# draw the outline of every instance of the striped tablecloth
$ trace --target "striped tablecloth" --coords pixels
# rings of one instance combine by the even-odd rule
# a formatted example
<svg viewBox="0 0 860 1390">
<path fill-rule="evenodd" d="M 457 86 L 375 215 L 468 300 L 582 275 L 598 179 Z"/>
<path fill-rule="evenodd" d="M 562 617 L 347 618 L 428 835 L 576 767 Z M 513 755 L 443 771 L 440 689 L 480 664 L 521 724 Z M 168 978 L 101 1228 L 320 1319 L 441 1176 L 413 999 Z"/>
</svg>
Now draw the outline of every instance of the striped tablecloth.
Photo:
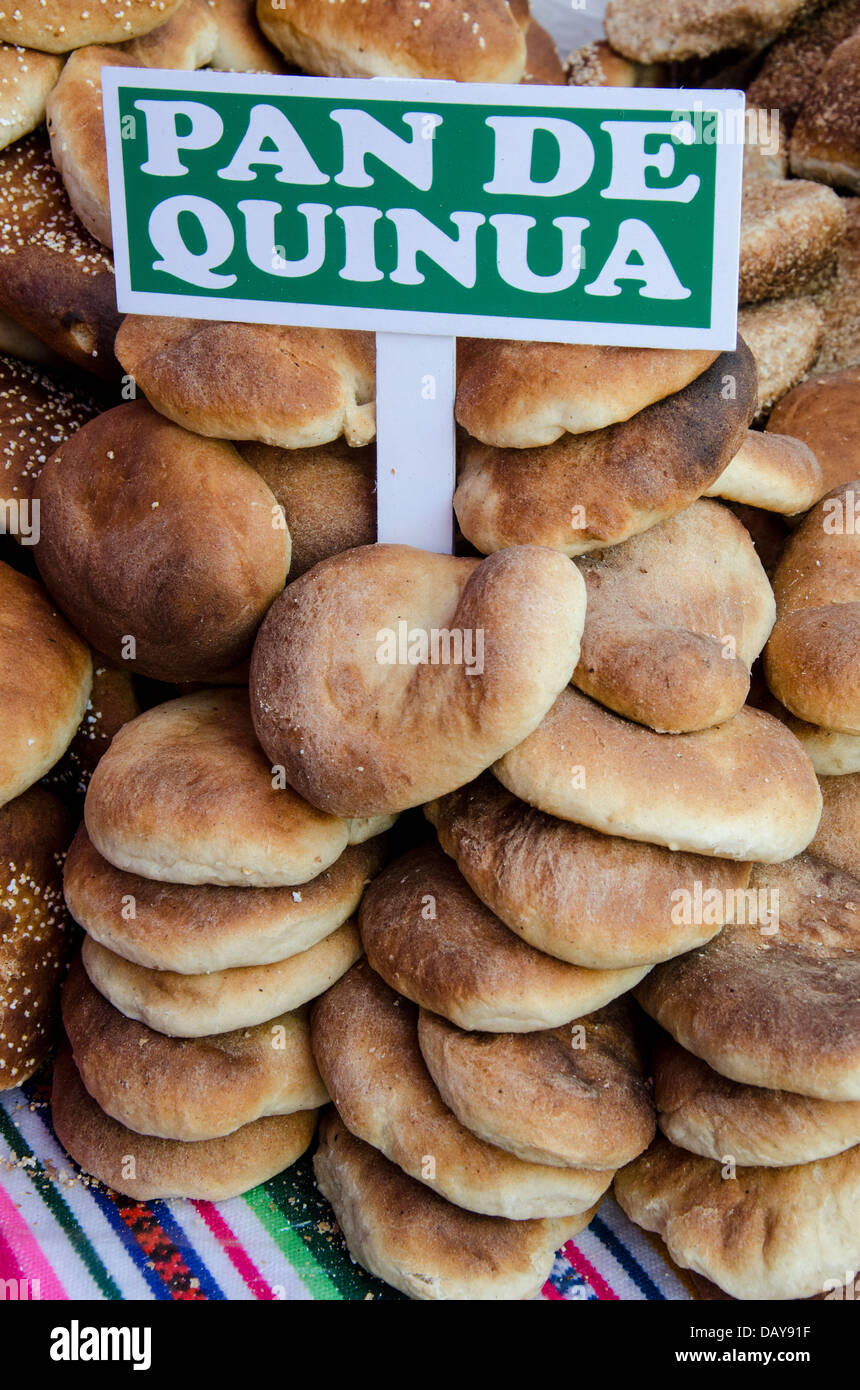
<svg viewBox="0 0 860 1390">
<path fill-rule="evenodd" d="M 203 1201 L 136 1202 L 115 1194 L 80 1173 L 58 1144 L 52 1129 L 46 1082 L 35 1081 L 0 1097 L 0 1281 L 16 1280 L 17 1292 L 47 1299 L 126 1300 L 330 1300 L 399 1299 L 403 1296 L 367 1274 L 350 1260 L 327 1202 L 316 1191 L 309 1157 L 243 1197 L 216 1204 Z M 660 1249 L 629 1223 L 615 1203 L 607 1197 L 591 1225 L 559 1253 L 542 1297 L 552 1300 L 673 1300 L 695 1298 L 693 1286 L 668 1264 Z M 10 1287 L 0 1282 L 0 1296 Z"/>
</svg>

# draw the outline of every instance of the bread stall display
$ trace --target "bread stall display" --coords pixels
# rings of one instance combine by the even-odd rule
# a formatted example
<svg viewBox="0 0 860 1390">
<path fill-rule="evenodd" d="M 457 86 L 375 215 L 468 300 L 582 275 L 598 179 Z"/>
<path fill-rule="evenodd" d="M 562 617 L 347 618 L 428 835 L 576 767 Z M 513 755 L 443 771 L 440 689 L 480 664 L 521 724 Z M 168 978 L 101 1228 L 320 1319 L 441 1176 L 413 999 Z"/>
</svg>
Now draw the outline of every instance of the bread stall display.
<svg viewBox="0 0 860 1390">
<path fill-rule="evenodd" d="M 89 7 L 20 0 L 0 15 L 0 1290 L 36 1271 L 46 1298 L 766 1301 L 851 1299 L 860 1264 L 860 563 L 860 6 L 856 0 L 613 0 L 586 24 L 536 0 L 93 0 Z M 703 281 L 733 335 L 705 330 L 677 248 L 686 133 L 669 149 L 592 131 L 591 160 L 615 156 L 604 225 L 548 213 L 549 191 L 590 159 L 543 110 L 525 146 L 505 145 L 511 113 L 582 92 L 643 118 L 684 103 L 690 87 L 727 112 L 739 87 L 747 98 L 733 195 L 715 157 L 714 206 L 730 208 L 739 259 L 715 257 Z M 364 83 L 443 81 L 452 110 L 460 92 L 509 93 L 481 139 L 505 212 L 455 211 L 445 234 L 421 221 L 443 120 L 409 112 L 401 130 L 337 148 L 279 118 L 278 85 L 308 80 L 359 107 Z M 439 294 L 440 276 L 479 290 L 482 255 L 521 302 L 500 338 Z M 161 204 L 118 203 L 122 142 L 145 139 Z M 136 129 L 119 137 L 123 92 L 172 90 L 209 99 L 164 122 L 139 98 Z M 559 281 L 595 306 L 569 342 L 550 340 Z M 261 104 L 228 163 L 219 145 L 244 76 Z M 416 332 L 451 347 L 408 395 Z M 244 210 L 245 246 L 218 219 L 216 177 Z M 439 543 L 437 477 L 425 462 L 442 437 L 450 474 Z M 333 305 L 317 286 L 334 255 L 344 297 Z M 280 246 L 276 194 L 302 201 Z M 677 317 L 655 328 L 656 275 Z M 620 308 L 634 283 L 645 306 L 632 328 Z M 267 292 L 242 294 L 244 253 Z M 634 227 L 620 198 L 658 209 Z M 133 288 L 162 267 L 171 292 Z M 139 269 L 144 235 L 165 259 Z M 392 498 L 414 529 L 391 534 Z"/>
</svg>

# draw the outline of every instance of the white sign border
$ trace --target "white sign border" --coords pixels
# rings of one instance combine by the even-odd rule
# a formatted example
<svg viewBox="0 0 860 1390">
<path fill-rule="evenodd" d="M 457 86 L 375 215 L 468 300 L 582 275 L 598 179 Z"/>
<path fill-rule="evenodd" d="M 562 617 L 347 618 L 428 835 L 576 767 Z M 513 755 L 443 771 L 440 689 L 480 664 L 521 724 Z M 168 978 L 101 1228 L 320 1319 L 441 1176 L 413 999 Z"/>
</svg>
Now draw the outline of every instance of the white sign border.
<svg viewBox="0 0 860 1390">
<path fill-rule="evenodd" d="M 677 348 L 682 334 L 685 348 L 733 350 L 737 335 L 737 295 L 718 294 L 719 283 L 738 284 L 743 141 L 716 141 L 715 229 L 712 271 L 712 316 L 710 328 L 600 323 L 562 319 L 533 319 L 295 303 L 134 291 L 131 286 L 128 228 L 124 205 L 124 176 L 119 115 L 119 87 L 142 86 L 155 90 L 173 88 L 202 92 L 259 92 L 260 96 L 320 96 L 367 101 L 404 100 L 403 81 L 409 81 L 409 101 L 449 104 L 479 104 L 532 107 L 537 105 L 596 109 L 695 110 L 700 104 L 704 112 L 741 113 L 745 100 L 743 92 L 730 90 L 643 88 L 604 88 L 461 83 L 415 79 L 324 78 L 104 66 L 101 70 L 118 307 L 121 312 L 252 323 L 552 342 L 572 341 L 602 346 Z"/>
</svg>

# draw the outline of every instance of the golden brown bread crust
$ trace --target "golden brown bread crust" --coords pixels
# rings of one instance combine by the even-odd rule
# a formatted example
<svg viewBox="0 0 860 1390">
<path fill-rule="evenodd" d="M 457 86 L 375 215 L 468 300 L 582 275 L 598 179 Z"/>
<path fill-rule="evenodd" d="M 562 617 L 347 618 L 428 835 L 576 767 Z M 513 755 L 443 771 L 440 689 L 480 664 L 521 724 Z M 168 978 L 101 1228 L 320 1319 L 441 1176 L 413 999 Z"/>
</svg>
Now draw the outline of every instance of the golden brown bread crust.
<svg viewBox="0 0 860 1390">
<path fill-rule="evenodd" d="M 746 180 L 743 192 L 741 231 L 739 298 L 741 304 L 763 301 L 800 290 L 803 284 L 832 254 L 845 232 L 846 216 L 839 197 L 821 184 L 798 179 L 784 180 L 760 179 Z"/>
<path fill-rule="evenodd" d="M 390 985 L 427 1010 L 440 1014 L 465 1029 L 525 1033 L 566 1023 L 593 1011 L 633 986 L 647 972 L 647 965 L 611 970 L 583 969 L 534 949 L 519 938 L 478 899 L 452 861 L 436 845 L 416 847 L 389 866 L 366 892 L 358 914 L 362 941 L 371 965 Z"/>
<path fill-rule="evenodd" d="M 526 1034 L 492 1034 L 464 1031 L 435 1014 L 419 1011 L 418 1039 L 424 1061 L 443 1100 L 470 1132 L 527 1162 L 598 1169 L 618 1168 L 649 1146 L 655 1134 L 654 1108 L 646 1075 L 636 1012 L 626 997 L 566 1027 Z"/>
<path fill-rule="evenodd" d="M 773 580 L 778 619 L 765 651 L 764 668 L 770 690 L 792 713 L 807 722 L 853 734 L 860 732 L 860 532 L 854 525 L 854 498 L 860 495 L 860 481 L 852 481 L 832 490 L 807 516 L 788 541 Z"/>
<path fill-rule="evenodd" d="M 256 17 L 256 0 L 207 0 L 214 11 L 217 27 L 217 45 L 212 66 L 219 70 L 254 72 L 269 72 L 279 74 L 295 71 L 294 66 L 285 62 L 282 55 L 264 38 Z"/>
<path fill-rule="evenodd" d="M 860 913 L 860 883 L 850 875 L 807 853 L 781 866 L 754 866 L 749 886 L 759 903 L 778 911 L 778 931 L 773 934 L 771 920 L 762 932 L 761 911 L 757 922 L 730 926 L 704 947 L 684 957 L 656 967 L 635 990 L 641 1005 L 680 1043 L 727 1078 L 748 1084 L 786 1090 L 825 1100 L 860 1101 Z"/>
<path fill-rule="evenodd" d="M 746 888 L 751 865 L 707 856 L 673 853 L 665 848 L 611 836 L 544 814 L 516 798 L 488 773 L 476 782 L 424 807 L 426 816 L 435 825 L 442 848 L 453 858 L 474 893 L 513 931 L 537 950 L 592 971 L 628 969 L 671 958 L 704 943 L 720 929 L 722 914 L 708 914 L 708 921 L 685 920 L 675 912 L 679 888 L 693 894 L 698 881 L 704 893 Z"/>
<path fill-rule="evenodd" d="M 66 623 L 41 585 L 0 563 L 0 708 L 3 730 L 0 740 L 0 806 L 17 796 L 53 767 L 68 747 L 83 716 L 92 684 L 92 663 L 89 650 Z"/>
<path fill-rule="evenodd" d="M 467 1210 L 515 1219 L 578 1215 L 593 1205 L 611 1183 L 611 1171 L 552 1166 L 523 1161 L 473 1135 L 443 1103 L 418 1049 L 417 1008 L 391 990 L 364 960 L 359 962 L 311 1007 L 311 1041 L 320 1074 L 344 1124 L 355 1136 L 371 1144 L 408 1174 Z"/>
<path fill-rule="evenodd" d="M 351 445 L 367 444 L 375 435 L 375 343 L 371 333 L 128 315 L 116 337 L 116 355 L 155 409 L 176 423 L 199 434 L 223 439 L 256 441 L 291 448 L 321 445 L 344 434 Z"/>
<path fill-rule="evenodd" d="M 815 504 L 828 489 L 823 473 L 816 456 L 807 444 L 790 436 L 750 429 L 739 452 L 705 495 L 722 497 L 746 505 L 793 516 Z"/>
<path fill-rule="evenodd" d="M 257 636 L 251 666 L 252 710 L 257 737 L 274 764 L 285 767 L 287 781 L 313 804 L 337 814 L 355 816 L 385 814 L 418 805 L 472 779 L 533 729 L 567 682 L 576 664 L 585 611 L 583 582 L 573 565 L 553 551 L 526 546 L 480 561 L 433 554 L 398 544 L 357 548 L 328 559 L 291 584 L 273 604 Z M 398 634 L 398 623 L 425 634 L 426 660 L 409 665 L 381 647 L 380 634 Z M 460 634 L 460 656 L 452 639 L 431 645 L 432 633 Z"/>
<path fill-rule="evenodd" d="M 478 82 L 519 82 L 525 70 L 526 46 L 522 28 L 507 0 L 471 0 L 467 8 L 455 0 L 436 0 L 419 14 L 411 0 L 341 0 L 337 7 L 319 4 L 317 0 L 257 0 L 257 17 L 264 34 L 289 60 L 308 73 L 326 76 L 371 77 L 379 76 L 445 79 Z"/>
<path fill-rule="evenodd" d="M 218 46 L 218 21 L 212 0 L 183 0 L 179 8 L 164 22 L 148 34 L 124 44 L 123 51 L 138 66 L 190 70 L 213 64 Z"/>
<path fill-rule="evenodd" d="M 463 534 L 483 553 L 523 544 L 543 544 L 572 556 L 616 544 L 687 507 L 712 484 L 737 453 L 756 408 L 755 367 L 751 353 L 740 341 L 737 352 L 722 354 L 689 385 L 622 422 L 582 434 L 568 435 L 545 447 L 530 449 L 502 449 L 463 439 L 454 508 Z M 725 388 L 730 380 L 734 391 L 726 399 Z"/>
<path fill-rule="evenodd" d="M 766 109 L 779 108 L 781 122 L 789 135 L 813 85 L 835 47 L 860 27 L 860 0 L 839 0 L 834 4 L 815 7 L 811 13 L 804 13 L 768 48 L 760 69 L 747 91 L 748 102 Z"/>
<path fill-rule="evenodd" d="M 266 888 L 302 884 L 326 870 L 350 843 L 360 842 L 388 825 L 339 819 L 319 811 L 277 780 L 254 738 L 246 689 L 205 691 L 152 708 L 120 730 L 94 772 L 85 803 L 86 830 L 99 853 L 120 869 L 170 883 L 209 884 Z"/>
<path fill-rule="evenodd" d="M 455 411 L 457 421 L 474 439 L 496 447 L 524 449 L 551 444 L 567 432 L 576 434 L 597 430 L 628 418 L 687 387 L 717 360 L 716 352 L 607 347 L 485 339 L 459 339 L 457 353 L 457 391 Z"/>
<path fill-rule="evenodd" d="M 149 969 L 131 962 L 100 945 L 93 937 L 85 936 L 81 955 L 88 975 L 100 993 L 123 1014 L 160 1033 L 183 1039 L 255 1027 L 278 1015 L 297 1009 L 329 988 L 363 953 L 355 922 L 351 918 L 309 948 L 273 963 L 191 974 Z"/>
<path fill-rule="evenodd" d="M 33 787 L 0 808 L 0 871 L 3 887 L 0 896 L 0 1092 L 21 1085 L 36 1069 L 51 1047 L 61 979 L 72 944 L 72 925 L 62 898 L 62 860 L 73 829 L 68 811 L 55 797 L 40 787 Z"/>
<path fill-rule="evenodd" d="M 586 622 L 573 684 L 619 714 L 661 731 L 682 732 L 710 727 L 734 716 L 747 699 L 752 664 L 763 648 L 775 621 L 775 606 L 771 589 L 748 532 L 726 507 L 700 498 L 685 510 L 625 542 L 576 561 L 587 590 Z"/>
<path fill-rule="evenodd" d="M 331 1106 L 321 1120 L 319 1146 L 313 1159 L 318 1188 L 331 1203 L 353 1259 L 411 1298 L 422 1300 L 506 1301 L 536 1298 L 551 1270 L 555 1247 L 585 1228 L 595 1209 L 575 1218 L 513 1221 L 464 1211 L 405 1174 L 379 1152 L 350 1133 Z"/>
<path fill-rule="evenodd" d="M 119 664 L 165 682 L 204 681 L 223 675 L 249 655 L 256 631 L 271 602 L 283 589 L 290 561 L 289 535 L 274 495 L 255 471 L 228 442 L 203 439 L 166 421 L 143 400 L 123 404 L 97 417 L 64 443 L 45 465 L 31 492 L 41 503 L 41 538 L 35 555 L 44 581 L 70 620 L 95 648 Z M 129 656 L 128 635 L 134 636 L 134 652 Z"/>
<path fill-rule="evenodd" d="M 507 789 L 545 812 L 611 834 L 701 854 L 769 862 L 787 859 L 804 849 L 813 836 L 820 816 L 821 800 L 813 769 L 800 744 L 776 718 L 747 706 L 723 725 L 690 734 L 661 734 L 617 716 L 570 687 L 562 693 L 538 729 L 492 768 Z"/>
<path fill-rule="evenodd" d="M 85 1087 L 104 1112 L 136 1133 L 191 1142 L 223 1136 L 264 1116 L 285 1114 L 321 1107 L 328 1099 L 311 1053 L 306 1009 L 281 1014 L 253 1027 L 190 1039 L 171 1038 L 123 1016 L 90 982 L 78 956 L 62 988 L 62 1017 L 76 1065 Z"/>
<path fill-rule="evenodd" d="M 739 308 L 738 329 L 749 346 L 754 358 L 757 372 L 757 416 L 764 417 L 773 404 L 796 384 L 816 360 L 823 339 L 824 323 L 822 310 L 812 297 L 798 297 L 764 302 Z"/>
<path fill-rule="evenodd" d="M 580 86 L 607 86 L 630 87 L 660 85 L 657 81 L 658 69 L 651 65 L 641 65 L 615 52 L 605 38 L 588 43 L 569 54 L 566 60 L 569 84 Z"/>
<path fill-rule="evenodd" d="M 834 776 L 860 772 L 860 736 L 819 727 L 798 719 L 780 705 L 775 712 L 792 731 L 801 743 L 808 755 L 818 776 Z"/>
<path fill-rule="evenodd" d="M 125 0 L 116 5 L 97 2 L 83 8 L 69 4 L 68 0 L 16 0 L 14 7 L 6 6 L 0 18 L 0 40 L 55 53 L 64 53 L 87 44 L 103 43 L 108 44 L 119 43 L 150 31 L 163 22 L 178 8 L 183 0 Z"/>
<path fill-rule="evenodd" d="M 809 852 L 860 879 L 860 775 L 849 773 L 845 775 L 820 776 L 819 780 L 823 801 L 822 815 L 816 835 L 809 847 Z"/>
<path fill-rule="evenodd" d="M 722 1162 L 730 1158 L 741 1166 L 781 1167 L 828 1157 L 860 1143 L 860 1101 L 823 1101 L 785 1091 L 741 1084 L 724 1077 L 665 1035 L 658 1040 L 653 1057 L 654 1090 L 660 1129 L 674 1144 L 693 1153 Z"/>
<path fill-rule="evenodd" d="M 33 130 L 44 120 L 46 100 L 62 71 L 62 59 L 57 56 L 0 43 L 0 150 Z"/>
<path fill-rule="evenodd" d="M 44 784 L 57 791 L 81 798 L 85 795 L 93 771 L 115 735 L 124 724 L 140 714 L 141 710 L 133 678 L 129 672 L 100 662 L 94 666 L 92 686 L 82 721 L 63 757 L 43 778 Z"/>
<path fill-rule="evenodd" d="M 648 0 L 609 0 L 605 15 L 606 34 L 612 46 L 622 53 L 644 62 L 672 60 L 678 61 L 715 54 L 723 50 L 756 45 L 774 37 L 787 27 L 798 14 L 811 7 L 810 0 L 682 0 L 657 8 Z"/>
<path fill-rule="evenodd" d="M 292 548 L 289 578 L 293 580 L 321 561 L 344 550 L 373 543 L 376 539 L 376 456 L 373 447 L 355 448 L 338 439 L 315 449 L 282 449 L 252 442 L 239 443 L 237 447 L 245 460 L 257 470 L 284 511 Z"/>
<path fill-rule="evenodd" d="M 822 469 L 825 485 L 824 490 L 829 491 L 860 476 L 860 439 L 857 428 L 858 413 L 860 409 L 860 366 L 812 377 L 797 386 L 778 402 L 771 414 L 767 428 L 803 441 L 813 450 Z"/>
<path fill-rule="evenodd" d="M 64 883 L 69 909 L 90 936 L 119 956 L 146 969 L 190 975 L 279 962 L 315 946 L 355 911 L 365 886 L 382 865 L 385 846 L 381 837 L 348 848 L 324 871 L 297 890 L 289 887 L 256 888 L 166 884 L 115 868 L 97 852 L 81 824 L 70 849 L 65 866 Z M 127 911 L 130 900 L 134 906 L 134 916 Z"/>
<path fill-rule="evenodd" d="M 650 1150 L 616 1175 L 615 1196 L 631 1220 L 663 1237 L 675 1262 L 706 1276 L 736 1298 L 754 1300 L 807 1298 L 860 1264 L 860 1145 L 830 1158 L 784 1168 L 739 1168 L 735 1178 L 724 1178 L 722 1165 L 709 1159 L 696 1157 L 660 1138 Z"/>
<path fill-rule="evenodd" d="M 178 1197 L 214 1201 L 225 1200 L 256 1187 L 296 1161 L 312 1142 L 318 1112 L 311 1110 L 261 1118 L 222 1137 L 189 1143 L 136 1134 L 104 1113 L 86 1090 L 76 1069 L 69 1044 L 63 1043 L 55 1063 L 51 1103 L 53 1124 L 61 1145 L 82 1169 L 114 1190 L 139 1201 Z"/>
<path fill-rule="evenodd" d="M 19 504 L 29 498 L 33 485 L 46 461 L 67 438 L 100 411 L 100 406 L 79 383 L 16 360 L 9 356 L 0 356 L 0 499 L 5 506 L 13 500 Z M 21 514 L 16 510 L 6 512 L 7 528 L 14 533 L 16 520 Z"/>
<path fill-rule="evenodd" d="M 56 84 L 47 100 L 47 123 L 54 162 L 61 175 L 73 209 L 89 232 L 105 247 L 113 246 L 107 168 L 107 160 L 101 80 L 102 67 L 135 67 L 136 59 L 111 48 L 93 46 L 80 49 L 70 55 Z"/>
<path fill-rule="evenodd" d="M 846 233 L 836 252 L 836 268 L 833 282 L 819 291 L 816 298 L 824 318 L 824 335 L 821 351 L 816 363 L 818 372 L 831 372 L 860 363 L 860 198 L 844 197 L 842 202 L 847 215 Z"/>
<path fill-rule="evenodd" d="M 565 85 L 567 79 L 564 65 L 561 60 L 553 36 L 532 17 L 526 31 L 526 66 L 522 81 L 542 85 Z"/>
<path fill-rule="evenodd" d="M 73 365 L 110 380 L 120 374 L 114 351 L 114 340 L 122 318 L 117 309 L 112 259 L 75 218 L 59 173 L 54 166 L 47 138 L 39 131 L 0 153 L 0 309 Z"/>
<path fill-rule="evenodd" d="M 800 111 L 791 139 L 790 158 L 792 172 L 796 177 L 817 179 L 856 194 L 860 193 L 860 136 L 857 131 L 860 120 L 860 78 L 857 73 L 860 62 L 860 32 L 856 32 L 835 48 L 811 88 Z"/>
</svg>

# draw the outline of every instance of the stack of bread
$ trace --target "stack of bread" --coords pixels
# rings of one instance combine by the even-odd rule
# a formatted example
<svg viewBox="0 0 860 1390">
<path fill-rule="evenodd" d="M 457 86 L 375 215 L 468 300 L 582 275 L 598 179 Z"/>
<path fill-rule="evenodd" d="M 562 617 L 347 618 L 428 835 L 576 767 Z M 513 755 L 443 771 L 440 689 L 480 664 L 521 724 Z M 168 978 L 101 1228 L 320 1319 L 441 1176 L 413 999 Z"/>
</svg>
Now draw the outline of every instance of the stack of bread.
<svg viewBox="0 0 860 1390">
<path fill-rule="evenodd" d="M 0 563 L 0 848 L 0 1088 L 21 1084 L 48 1054 L 76 921 L 85 935 L 65 981 L 52 1105 L 57 1136 L 81 1167 L 130 1197 L 229 1197 L 281 1171 L 309 1147 L 324 1104 L 314 1169 L 356 1260 L 415 1299 L 527 1298 L 538 1294 L 559 1247 L 584 1226 L 611 1185 L 631 1219 L 662 1237 L 674 1259 L 735 1298 L 806 1297 L 840 1284 L 860 1266 L 860 859 L 860 674 L 855 670 L 860 476 L 857 214 L 855 90 L 856 0 L 839 0 L 811 18 L 800 3 L 611 0 L 605 43 L 573 57 L 568 80 L 613 84 L 743 80 L 762 114 L 777 105 L 790 150 L 747 149 L 740 291 L 742 336 L 731 353 L 461 341 L 458 357 L 458 557 L 374 543 L 374 341 L 363 334 L 116 314 L 99 72 L 107 64 L 562 83 L 566 72 L 525 0 L 339 0 L 124 0 L 117 10 L 22 0 L 0 23 L 0 348 L 0 500 L 19 543 Z M 385 833 L 403 812 L 392 862 Z"/>
</svg>

